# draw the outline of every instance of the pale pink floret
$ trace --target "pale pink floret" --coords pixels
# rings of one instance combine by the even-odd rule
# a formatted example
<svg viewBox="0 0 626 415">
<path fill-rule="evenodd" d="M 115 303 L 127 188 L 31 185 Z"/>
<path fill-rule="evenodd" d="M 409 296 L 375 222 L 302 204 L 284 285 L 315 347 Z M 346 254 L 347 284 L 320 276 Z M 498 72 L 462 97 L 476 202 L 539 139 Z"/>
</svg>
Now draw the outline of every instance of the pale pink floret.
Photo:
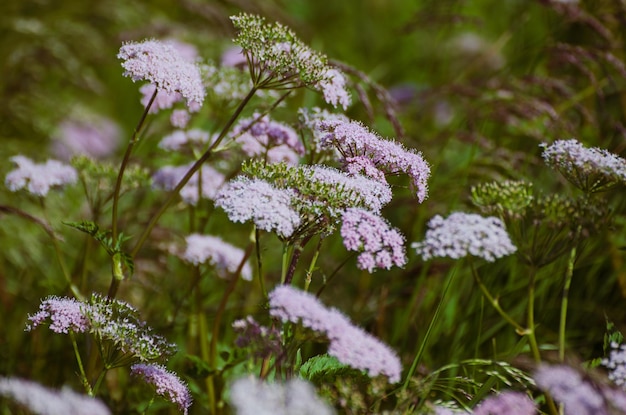
<svg viewBox="0 0 626 415">
<path fill-rule="evenodd" d="M 296 194 L 292 189 L 278 189 L 263 180 L 251 179 L 240 177 L 226 184 L 218 193 L 215 199 L 215 206 L 223 208 L 232 222 L 242 222 L 252 221 L 260 229 L 270 232 L 275 231 L 280 236 L 284 238 L 290 237 L 301 223 L 300 215 L 291 207 Z"/>
<path fill-rule="evenodd" d="M 455 212 L 444 218 L 439 215 L 434 216 L 429 222 L 424 241 L 411 244 L 425 261 L 437 257 L 448 257 L 454 259 L 459 259 L 470 255 L 482 258 L 492 263 L 497 259 L 514 253 L 517 249 L 512 243 L 503 223 L 498 217 L 483 217 L 479 215 L 460 212 Z"/>
<path fill-rule="evenodd" d="M 183 413 L 187 414 L 192 402 L 192 398 L 188 388 L 184 382 L 175 374 L 169 371 L 161 365 L 157 364 L 136 364 L 130 367 L 133 375 L 142 377 L 147 383 L 152 385 L 156 388 L 156 393 L 162 396 L 178 406 Z"/>
<path fill-rule="evenodd" d="M 404 173 L 408 175 L 419 202 L 423 202 L 427 196 L 428 190 L 427 181 L 430 175 L 430 168 L 420 152 L 411 149 L 407 149 L 401 144 L 391 140 L 384 139 L 373 133 L 359 122 L 355 121 L 337 123 L 321 123 L 319 127 L 328 134 L 322 139 L 322 146 L 333 146 L 337 148 L 346 162 L 352 158 L 360 156 L 369 158 L 378 169 L 388 174 L 395 174 Z M 379 173 L 375 173 L 376 178 Z"/>
<path fill-rule="evenodd" d="M 205 93 L 198 67 L 192 62 L 184 58 L 171 43 L 163 42 L 156 40 L 145 40 L 141 42 L 130 42 L 123 45 L 119 50 L 118 58 L 123 60 L 122 66 L 125 70 L 124 75 L 131 77 L 134 81 L 145 80 L 155 85 L 161 91 L 171 94 L 180 93 L 187 103 L 202 104 Z"/>
<path fill-rule="evenodd" d="M 25 156 L 18 155 L 10 158 L 18 167 L 7 174 L 5 179 L 5 183 L 9 190 L 14 192 L 21 189 L 27 190 L 28 192 L 37 196 L 45 197 L 52 187 L 76 183 L 78 179 L 78 175 L 76 171 L 73 167 L 56 160 L 49 160 L 45 163 L 37 164 Z"/>
<path fill-rule="evenodd" d="M 219 277 L 225 278 L 237 271 L 244 257 L 244 251 L 236 247 L 225 242 L 220 238 L 208 235 L 192 234 L 186 237 L 186 249 L 182 256 L 183 259 L 196 265 L 204 263 L 208 263 L 214 266 Z M 241 272 L 241 277 L 246 280 L 252 280 L 252 269 L 247 261 L 243 266 Z"/>
<path fill-rule="evenodd" d="M 67 334 L 70 330 L 74 332 L 80 333 L 88 331 L 91 327 L 90 321 L 86 313 L 86 309 L 87 305 L 72 298 L 63 298 L 54 296 L 50 296 L 43 300 L 40 305 L 38 312 L 33 315 L 29 315 L 28 320 L 30 321 L 25 330 L 30 331 L 38 326 L 45 323 L 48 319 L 50 320 L 49 327 L 53 332 Z"/>
<path fill-rule="evenodd" d="M 313 295 L 285 285 L 277 286 L 269 295 L 270 309 L 270 315 L 284 322 L 288 321 L 294 323 L 300 322 L 304 326 L 323 334 L 329 339 L 328 353 L 347 365 L 367 372 L 370 377 L 381 375 L 388 377 L 390 382 L 399 382 L 402 370 L 401 363 L 395 352 L 383 343 L 368 333 L 352 324 L 348 318 L 339 311 L 333 308 L 327 308 L 318 301 Z"/>
<path fill-rule="evenodd" d="M 390 186 L 385 182 L 381 182 L 359 174 L 352 175 L 327 166 L 319 165 L 305 166 L 304 170 L 310 172 L 312 176 L 312 180 L 332 185 L 337 188 L 351 193 L 354 200 L 349 201 L 351 205 L 358 205 L 374 212 L 379 212 L 392 198 L 392 194 Z"/>
<path fill-rule="evenodd" d="M 27 409 L 29 413 L 44 415 L 109 415 L 111 412 L 100 400 L 84 395 L 79 394 L 67 388 L 56 390 L 50 389 L 34 382 L 17 378 L 4 378 L 0 377 L 0 396 L 5 397 L 23 406 L 22 410 Z"/>
<path fill-rule="evenodd" d="M 341 71 L 331 68 L 326 71 L 324 79 L 319 82 L 316 86 L 323 93 L 325 101 L 335 107 L 340 104 L 345 111 L 351 103 L 351 98 L 346 86 L 346 80 L 344 75 Z"/>
<path fill-rule="evenodd" d="M 407 263 L 404 247 L 404 238 L 397 229 L 392 228 L 386 220 L 379 216 L 363 209 L 351 208 L 343 212 L 341 232 L 344 245 L 348 250 L 361 252 L 357 260 L 357 264 L 360 269 L 365 269 L 371 273 L 376 268 L 388 269 L 394 266 L 403 266 Z"/>
<path fill-rule="evenodd" d="M 97 159 L 102 159 L 107 157 L 114 153 L 120 141 L 121 133 L 119 126 L 114 122 L 107 118 L 90 114 L 87 116 L 69 118 L 63 121 L 59 126 L 59 130 L 52 145 L 52 149 L 55 156 L 67 161 L 76 155 L 83 155 Z"/>
</svg>

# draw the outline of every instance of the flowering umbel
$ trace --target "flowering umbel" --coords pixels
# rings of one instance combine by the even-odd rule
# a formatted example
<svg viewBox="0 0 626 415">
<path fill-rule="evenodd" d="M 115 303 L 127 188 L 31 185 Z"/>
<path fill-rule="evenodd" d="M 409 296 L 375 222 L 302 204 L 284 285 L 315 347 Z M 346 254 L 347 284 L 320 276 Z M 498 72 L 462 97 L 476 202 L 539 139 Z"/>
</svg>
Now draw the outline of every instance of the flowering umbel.
<svg viewBox="0 0 626 415">
<path fill-rule="evenodd" d="M 551 167 L 559 171 L 568 180 L 586 193 L 593 193 L 606 190 L 619 183 L 626 183 L 626 160 L 604 149 L 596 148 L 587 148 L 575 139 L 568 140 L 558 140 L 549 145 L 543 143 L 544 150 L 542 155 L 546 163 Z"/>
<path fill-rule="evenodd" d="M 400 380 L 401 372 L 401 364 L 397 355 L 386 345 L 368 333 L 353 325 L 348 318 L 339 311 L 333 308 L 327 308 L 318 301 L 313 295 L 286 285 L 277 286 L 269 295 L 270 309 L 270 315 L 284 322 L 302 323 L 302 325 L 325 335 L 330 341 L 328 354 L 337 358 L 340 362 L 360 370 L 364 370 L 371 377 L 382 375 L 386 376 L 390 382 L 396 383 Z"/>
<path fill-rule="evenodd" d="M 178 406 L 181 411 L 186 415 L 192 402 L 191 395 L 185 383 L 181 381 L 175 373 L 169 371 L 161 365 L 157 364 L 136 364 L 131 367 L 131 375 L 142 377 L 148 384 L 155 387 L 156 393 L 162 396 Z"/>
<path fill-rule="evenodd" d="M 78 174 L 74 168 L 59 161 L 55 160 L 49 160 L 45 163 L 39 164 L 35 163 L 27 157 L 19 155 L 10 158 L 17 166 L 17 168 L 8 173 L 5 179 L 5 183 L 9 190 L 14 192 L 23 189 L 36 196 L 45 197 L 51 188 L 68 184 L 76 183 L 78 179 Z"/>
<path fill-rule="evenodd" d="M 123 45 L 119 50 L 118 58 L 123 60 L 122 66 L 125 70 L 124 75 L 131 77 L 133 81 L 144 80 L 148 81 L 156 86 L 157 90 L 172 94 L 180 93 L 190 107 L 201 105 L 204 99 L 205 93 L 198 67 L 192 62 L 182 57 L 172 44 L 156 40 L 145 40 L 141 42 L 130 42 Z"/>
<path fill-rule="evenodd" d="M 323 92 L 326 102 L 335 106 L 340 103 L 346 109 L 350 102 L 350 96 L 346 89 L 346 81 L 343 74 L 338 70 L 328 66 L 326 56 L 311 49 L 298 38 L 293 31 L 279 23 L 268 24 L 263 17 L 244 13 L 230 17 L 239 34 L 233 41 L 241 47 L 246 57 L 254 85 L 258 88 L 271 88 L 282 89 L 304 87 L 310 87 Z"/>
</svg>

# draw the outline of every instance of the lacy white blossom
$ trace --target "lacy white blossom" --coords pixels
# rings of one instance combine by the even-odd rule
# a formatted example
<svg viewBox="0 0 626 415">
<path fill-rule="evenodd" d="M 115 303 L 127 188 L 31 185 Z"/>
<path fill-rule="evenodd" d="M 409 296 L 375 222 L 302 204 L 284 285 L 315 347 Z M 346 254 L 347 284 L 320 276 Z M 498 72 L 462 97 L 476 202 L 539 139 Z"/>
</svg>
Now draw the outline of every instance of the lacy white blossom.
<svg viewBox="0 0 626 415">
<path fill-rule="evenodd" d="M 501 220 L 494 217 L 483 217 L 479 215 L 460 212 L 455 212 L 445 219 L 438 215 L 430 219 L 424 241 L 411 244 L 425 261 L 435 257 L 447 257 L 455 259 L 459 259 L 470 255 L 482 258 L 488 261 L 492 262 L 499 258 L 515 253 L 516 248 L 512 243 Z"/>
<path fill-rule="evenodd" d="M 263 180 L 251 179 L 240 177 L 228 183 L 220 190 L 215 199 L 215 205 L 223 209 L 227 214 L 230 220 L 236 222 L 242 222 L 253 221 L 258 228 L 269 232 L 275 231 L 280 237 L 287 238 L 293 234 L 301 221 L 299 214 L 294 210 L 292 206 L 296 193 L 289 189 L 278 189 Z"/>
<path fill-rule="evenodd" d="M 277 383 L 267 383 L 255 378 L 248 377 L 239 379 L 232 384 L 230 390 L 230 399 L 237 415 L 330 415 L 334 413 L 330 406 L 320 399 L 316 394 L 314 387 L 309 383 L 300 379 L 292 379 L 283 384 Z"/>
<path fill-rule="evenodd" d="M 188 104 L 201 105 L 204 99 L 205 93 L 198 67 L 191 61 L 184 58 L 171 43 L 163 42 L 156 40 L 145 40 L 141 42 L 130 42 L 123 45 L 119 50 L 118 58 L 123 60 L 122 66 L 125 70 L 124 75 L 131 77 L 133 81 L 146 80 L 155 85 L 161 91 L 171 94 L 180 93 Z"/>
<path fill-rule="evenodd" d="M 582 190 L 590 193 L 604 190 L 618 183 L 626 183 L 626 160 L 604 149 L 596 148 L 587 148 L 575 139 L 568 140 L 558 140 L 550 145 L 543 144 L 544 150 L 542 155 L 546 163 L 553 168 L 559 171 L 570 181 Z"/>
<path fill-rule="evenodd" d="M 53 390 L 31 381 L 15 378 L 4 378 L 0 377 L 0 395 L 20 404 L 23 408 L 27 408 L 30 413 L 42 415 L 109 415 L 111 412 L 100 400 L 84 395 L 79 394 L 69 389 Z"/>
<path fill-rule="evenodd" d="M 183 259 L 197 265 L 203 263 L 208 263 L 215 267 L 218 277 L 227 278 L 229 274 L 233 274 L 236 272 L 244 258 L 244 251 L 225 242 L 220 238 L 207 235 L 193 234 L 186 237 L 186 248 L 182 256 Z M 247 260 L 243 266 L 241 272 L 241 277 L 246 280 L 252 280 L 252 270 Z"/>
<path fill-rule="evenodd" d="M 301 322 L 303 326 L 324 334 L 330 341 L 328 354 L 335 357 L 341 362 L 354 368 L 366 371 L 371 378 L 380 375 L 387 376 L 390 382 L 395 383 L 399 381 L 402 369 L 400 360 L 393 350 L 372 335 L 353 325 L 348 318 L 339 311 L 333 308 L 327 308 L 313 295 L 286 285 L 277 286 L 269 295 L 270 309 L 270 315 L 285 322 L 289 321 L 295 323 Z"/>
<path fill-rule="evenodd" d="M 9 190 L 14 192 L 23 189 L 37 196 L 45 197 L 52 187 L 76 183 L 78 179 L 78 174 L 74 168 L 59 161 L 55 160 L 49 160 L 45 163 L 37 164 L 25 156 L 17 155 L 9 159 L 16 164 L 17 168 L 9 172 L 5 179 L 5 183 Z"/>
</svg>

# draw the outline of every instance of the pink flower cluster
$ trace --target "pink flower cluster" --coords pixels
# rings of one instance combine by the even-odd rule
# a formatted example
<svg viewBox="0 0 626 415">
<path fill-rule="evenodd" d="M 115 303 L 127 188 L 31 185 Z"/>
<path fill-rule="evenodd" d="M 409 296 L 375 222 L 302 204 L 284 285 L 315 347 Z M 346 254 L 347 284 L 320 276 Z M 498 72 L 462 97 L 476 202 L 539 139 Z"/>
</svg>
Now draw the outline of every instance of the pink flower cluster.
<svg viewBox="0 0 626 415">
<path fill-rule="evenodd" d="M 239 122 L 233 129 L 232 136 L 236 137 L 236 141 L 241 147 L 244 153 L 251 157 L 256 157 L 260 156 L 270 163 L 274 163 L 283 161 L 292 165 L 298 164 L 300 157 L 304 155 L 305 149 L 296 132 L 290 127 L 284 124 L 270 120 L 268 116 L 259 117 L 257 113 L 252 118 L 244 119 Z"/>
<path fill-rule="evenodd" d="M 197 171 L 180 191 L 180 195 L 184 202 L 191 205 L 197 205 L 200 197 L 206 198 L 211 200 L 215 198 L 218 191 L 224 183 L 225 178 L 223 174 L 205 164 L 198 173 Z M 154 187 L 160 189 L 169 191 L 174 189 L 189 170 L 192 164 L 180 166 L 165 166 L 155 172 L 152 178 Z"/>
<path fill-rule="evenodd" d="M 475 408 L 474 407 L 473 415 L 498 415 L 502 414 L 521 415 L 533 415 L 537 414 L 536 404 L 525 393 L 512 391 L 505 391 L 497 395 L 490 396 L 485 399 Z"/>
<path fill-rule="evenodd" d="M 435 257 L 448 257 L 454 259 L 459 259 L 470 255 L 482 258 L 492 263 L 497 259 L 514 253 L 517 249 L 512 243 L 502 221 L 495 217 L 483 217 L 479 215 L 460 212 L 456 212 L 451 214 L 445 219 L 439 215 L 434 216 L 429 222 L 424 241 L 411 244 L 425 261 Z"/>
<path fill-rule="evenodd" d="M 72 298 L 63 298 L 54 296 L 50 296 L 40 303 L 39 311 L 33 315 L 28 317 L 30 322 L 27 326 L 25 330 L 30 331 L 42 324 L 48 319 L 50 319 L 49 327 L 53 332 L 67 334 L 71 330 L 78 333 L 86 332 L 90 329 L 91 324 L 85 312 L 86 305 Z"/>
<path fill-rule="evenodd" d="M 156 40 L 145 40 L 141 42 L 130 42 L 123 45 L 119 50 L 118 58 L 123 60 L 122 66 L 125 70 L 124 75 L 131 77 L 133 81 L 146 80 L 155 85 L 158 90 L 174 96 L 178 93 L 186 100 L 190 108 L 200 106 L 204 100 L 205 92 L 199 69 L 194 63 L 186 59 L 178 52 L 173 44 Z M 172 100 L 171 95 L 167 100 Z"/>
<path fill-rule="evenodd" d="M 269 295 L 270 315 L 285 322 L 299 323 L 313 330 L 324 334 L 330 341 L 328 354 L 335 357 L 341 362 L 357 369 L 366 371 L 371 378 L 380 375 L 387 376 L 390 382 L 395 383 L 400 380 L 402 368 L 398 356 L 385 344 L 360 328 L 353 325 L 347 317 L 339 311 L 333 308 L 327 308 L 318 301 L 313 295 L 285 285 L 281 285 L 275 288 Z"/>
<path fill-rule="evenodd" d="M 230 220 L 234 222 L 243 222 L 252 221 L 259 229 L 271 232 L 275 230 L 278 235 L 284 238 L 290 237 L 298 227 L 301 221 L 299 214 L 292 208 L 293 200 L 296 196 L 295 192 L 289 189 L 278 189 L 263 180 L 240 177 L 226 184 L 217 194 L 215 200 L 215 205 L 223 209 L 227 214 Z"/>
<path fill-rule="evenodd" d="M 192 402 L 191 395 L 187 386 L 175 373 L 169 371 L 161 365 L 157 364 L 136 364 L 131 367 L 131 374 L 142 377 L 147 383 L 153 385 L 157 393 L 178 406 L 181 411 L 186 415 Z"/>
<path fill-rule="evenodd" d="M 9 172 L 5 179 L 5 183 L 9 190 L 14 192 L 23 189 L 36 196 L 45 197 L 52 187 L 76 183 L 78 179 L 78 174 L 74 168 L 59 161 L 55 160 L 49 160 L 45 163 L 39 164 L 35 163 L 30 159 L 22 155 L 12 156 L 10 160 L 16 164 L 17 168 Z"/>
<path fill-rule="evenodd" d="M 348 250 L 360 252 L 357 261 L 357 266 L 361 269 L 365 269 L 371 273 L 376 268 L 390 269 L 394 265 L 400 267 L 406 265 L 406 257 L 404 247 L 404 238 L 398 230 L 391 228 L 388 222 L 381 217 L 366 210 L 357 208 L 349 208 L 344 213 L 342 219 L 341 234 L 344 245 Z"/>
<path fill-rule="evenodd" d="M 203 263 L 210 263 L 215 269 L 218 276 L 225 278 L 236 272 L 244 258 L 244 251 L 223 241 L 221 238 L 207 235 L 193 234 L 186 237 L 186 249 L 181 258 L 196 265 Z M 241 277 L 248 281 L 252 279 L 252 270 L 247 260 L 241 271 Z"/>
<path fill-rule="evenodd" d="M 380 180 L 381 174 L 373 170 L 373 166 L 386 174 L 395 174 L 404 173 L 408 175 L 410 179 L 417 198 L 420 203 L 427 197 L 428 189 L 427 181 L 430 175 L 430 168 L 420 152 L 413 150 L 408 150 L 401 144 L 391 140 L 386 140 L 373 133 L 360 123 L 356 121 L 337 123 L 320 123 L 320 130 L 328 132 L 322 142 L 322 146 L 335 146 L 339 151 L 345 164 L 358 163 L 358 166 L 348 167 L 349 171 L 365 174 Z M 370 159 L 372 163 L 365 163 L 364 158 Z"/>
</svg>

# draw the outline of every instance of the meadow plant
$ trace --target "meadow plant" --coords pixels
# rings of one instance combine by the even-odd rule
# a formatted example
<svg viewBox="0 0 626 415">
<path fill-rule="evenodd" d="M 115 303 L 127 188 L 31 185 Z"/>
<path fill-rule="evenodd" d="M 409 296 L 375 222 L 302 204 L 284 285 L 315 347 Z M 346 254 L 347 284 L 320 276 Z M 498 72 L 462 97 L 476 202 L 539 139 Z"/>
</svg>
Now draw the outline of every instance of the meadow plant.
<svg viewBox="0 0 626 415">
<path fill-rule="evenodd" d="M 544 142 L 564 133 L 585 131 L 574 120 L 590 119 L 583 102 L 595 89 L 609 85 L 619 91 L 615 78 L 600 79 L 586 66 L 592 59 L 626 75 L 611 46 L 589 51 L 555 42 L 554 58 L 576 63 L 593 84 L 574 94 L 569 83 L 559 78 L 501 80 L 492 73 L 507 64 L 501 45 L 487 46 L 487 37 L 458 36 L 455 52 L 479 59 L 454 76 L 466 84 L 448 84 L 447 91 L 430 85 L 427 92 L 402 86 L 392 94 L 366 74 L 342 62 L 330 59 L 298 38 L 296 32 L 265 17 L 241 12 L 227 20 L 236 34 L 219 60 L 209 59 L 211 51 L 172 39 L 124 42 L 117 53 L 119 75 L 142 84 L 133 89 L 143 110 L 119 161 L 114 162 L 121 130 L 106 117 L 69 117 L 56 128 L 55 155 L 68 163 L 49 159 L 41 164 L 21 154 L 7 159 L 17 167 L 6 172 L 5 187 L 16 197 L 29 194 L 22 206 L 0 203 L 0 213 L 15 216 L 46 231 L 60 269 L 48 266 L 43 249 L 32 243 L 38 294 L 23 294 L 32 314 L 22 316 L 28 336 L 23 349 L 36 355 L 31 371 L 27 358 L 12 363 L 14 370 L 66 386 L 60 392 L 19 377 L 0 377 L 0 394 L 19 407 L 38 414 L 166 413 L 157 396 L 168 402 L 173 411 L 192 414 L 626 414 L 624 346 L 614 341 L 604 357 L 593 356 L 608 373 L 584 371 L 565 355 L 576 354 L 574 335 L 585 329 L 568 324 L 575 269 L 593 274 L 605 269 L 590 263 L 582 253 L 620 221 L 622 204 L 611 191 L 626 182 L 626 161 L 608 150 L 584 145 L 585 137 L 540 144 L 547 169 L 535 169 L 524 177 L 520 162 L 537 163 L 530 154 L 538 148 L 529 137 Z M 586 24 L 606 40 L 606 30 L 575 4 L 540 2 L 566 20 Z M 454 160 L 447 166 L 448 146 L 435 147 L 455 135 L 454 142 L 498 161 L 475 169 L 452 150 Z M 400 112 L 418 120 L 433 114 L 431 130 L 419 131 L 421 153 L 400 122 Z M 523 137 L 518 148 L 533 142 L 532 151 L 511 149 L 485 137 Z M 48 357 L 57 354 L 76 360 L 43 376 Z M 470 198 L 454 200 L 454 208 L 447 217 L 436 213 L 450 209 L 440 189 L 457 197 L 456 191 Z M 620 267 L 619 243 L 611 242 L 611 264 Z M 0 299 L 18 289 L 14 283 L 0 284 Z M 451 16 L 421 16 L 414 22 L 438 22 Z M 465 115 L 463 130 L 449 133 Z M 67 388 L 82 386 L 86 397 Z M 17 257 L 12 242 L 6 258 Z M 476 296 L 468 284 L 475 284 L 483 296 Z M 615 131 L 623 131 L 623 123 L 614 121 Z"/>
</svg>

